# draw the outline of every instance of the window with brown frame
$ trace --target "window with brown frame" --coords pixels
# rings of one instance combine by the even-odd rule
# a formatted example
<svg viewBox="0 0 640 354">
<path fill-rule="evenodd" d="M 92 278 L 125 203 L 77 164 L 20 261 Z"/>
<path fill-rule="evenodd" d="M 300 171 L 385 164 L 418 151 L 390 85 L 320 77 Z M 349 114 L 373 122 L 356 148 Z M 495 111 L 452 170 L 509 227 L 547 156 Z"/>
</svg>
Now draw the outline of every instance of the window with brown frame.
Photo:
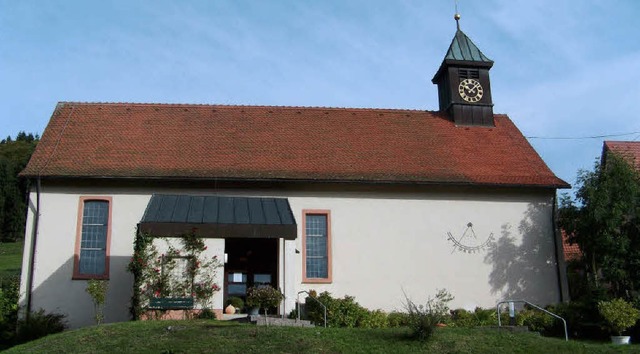
<svg viewBox="0 0 640 354">
<path fill-rule="evenodd" d="M 111 197 L 81 197 L 79 203 L 78 222 L 75 251 L 73 279 L 108 279 L 109 273 L 109 257 L 111 222 L 111 207 L 112 201 Z"/>
<path fill-rule="evenodd" d="M 331 238 L 331 224 L 330 211 L 326 210 L 305 210 L 303 213 L 303 281 L 310 283 L 330 283 L 332 280 Z"/>
</svg>

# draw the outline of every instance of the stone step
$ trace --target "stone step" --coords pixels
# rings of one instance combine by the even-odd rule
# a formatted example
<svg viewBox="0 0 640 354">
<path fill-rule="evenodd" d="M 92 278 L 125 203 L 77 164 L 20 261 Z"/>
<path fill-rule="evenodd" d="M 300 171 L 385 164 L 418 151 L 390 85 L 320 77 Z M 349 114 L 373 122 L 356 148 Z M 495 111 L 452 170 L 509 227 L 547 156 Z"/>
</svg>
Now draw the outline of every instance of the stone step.
<svg viewBox="0 0 640 354">
<path fill-rule="evenodd" d="M 249 322 L 255 324 L 259 326 L 278 326 L 301 327 L 315 327 L 310 321 L 306 320 L 302 320 L 283 318 L 279 317 L 259 316 L 252 315 L 248 317 Z"/>
</svg>

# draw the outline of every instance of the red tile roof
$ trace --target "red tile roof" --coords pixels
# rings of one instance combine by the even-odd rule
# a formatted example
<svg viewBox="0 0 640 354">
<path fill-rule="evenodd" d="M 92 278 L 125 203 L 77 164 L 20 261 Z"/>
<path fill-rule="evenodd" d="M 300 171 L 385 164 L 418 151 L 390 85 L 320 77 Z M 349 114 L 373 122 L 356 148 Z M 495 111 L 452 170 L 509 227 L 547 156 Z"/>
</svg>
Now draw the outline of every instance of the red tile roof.
<svg viewBox="0 0 640 354">
<path fill-rule="evenodd" d="M 563 249 L 564 257 L 566 261 L 578 260 L 582 257 L 582 253 L 578 244 L 570 244 L 568 240 L 568 236 L 564 230 L 562 230 Z"/>
<path fill-rule="evenodd" d="M 637 170 L 640 171 L 640 141 L 605 141 L 603 145 L 603 152 L 611 151 L 617 153 L 623 157 L 636 167 Z"/>
<path fill-rule="evenodd" d="M 29 163 L 23 172 L 22 176 L 69 177 L 95 177 L 264 179 L 391 182 L 499 185 L 561 188 L 569 185 L 554 175 L 507 116 L 495 115 L 496 127 L 472 127 L 456 126 L 438 112 L 411 110 L 302 107 L 106 103 L 65 103 L 58 105 Z"/>
</svg>

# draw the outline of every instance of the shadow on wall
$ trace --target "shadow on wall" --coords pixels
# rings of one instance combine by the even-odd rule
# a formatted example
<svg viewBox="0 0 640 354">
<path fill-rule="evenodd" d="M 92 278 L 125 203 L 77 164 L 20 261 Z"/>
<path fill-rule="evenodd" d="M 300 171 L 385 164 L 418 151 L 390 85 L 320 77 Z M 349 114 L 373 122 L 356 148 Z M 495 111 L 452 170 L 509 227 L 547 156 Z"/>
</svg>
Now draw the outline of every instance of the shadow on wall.
<svg viewBox="0 0 640 354">
<path fill-rule="evenodd" d="M 489 278 L 492 294 L 500 296 L 501 300 L 511 299 L 518 300 L 525 300 L 542 306 L 560 301 L 560 293 L 556 265 L 555 246 L 551 221 L 551 207 L 546 203 L 536 203 L 529 206 L 516 232 L 522 236 L 522 242 L 518 243 L 510 224 L 503 224 L 501 228 L 501 235 L 489 250 L 485 258 L 485 263 L 493 266 Z"/>
<path fill-rule="evenodd" d="M 95 324 L 94 317 L 94 307 L 90 295 L 86 292 L 87 280 L 73 280 L 73 257 L 71 257 L 45 280 L 41 281 L 41 275 L 37 274 L 34 283 L 34 288 L 32 292 L 32 311 L 36 311 L 42 308 L 47 312 L 54 312 L 66 315 L 66 319 L 71 329 Z M 133 285 L 133 277 L 126 269 L 131 257 L 110 256 L 110 277 L 106 301 L 104 310 L 105 322 L 118 322 L 130 320 L 129 309 Z M 38 271 L 42 274 L 42 268 Z"/>
</svg>

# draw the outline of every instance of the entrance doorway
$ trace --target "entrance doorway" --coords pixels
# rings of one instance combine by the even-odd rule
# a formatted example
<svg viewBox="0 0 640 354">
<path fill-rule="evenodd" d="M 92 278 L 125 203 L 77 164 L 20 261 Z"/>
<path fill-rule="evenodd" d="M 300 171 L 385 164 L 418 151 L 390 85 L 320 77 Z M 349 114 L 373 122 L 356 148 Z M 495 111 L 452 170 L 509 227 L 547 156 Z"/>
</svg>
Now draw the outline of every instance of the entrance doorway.
<svg viewBox="0 0 640 354">
<path fill-rule="evenodd" d="M 246 302 L 247 289 L 251 287 L 265 285 L 270 285 L 277 289 L 278 279 L 278 239 L 252 238 L 233 238 L 225 240 L 225 252 L 227 255 L 227 262 L 224 268 L 225 283 L 224 286 L 224 302 L 226 303 L 229 297 L 238 297 Z"/>
</svg>

